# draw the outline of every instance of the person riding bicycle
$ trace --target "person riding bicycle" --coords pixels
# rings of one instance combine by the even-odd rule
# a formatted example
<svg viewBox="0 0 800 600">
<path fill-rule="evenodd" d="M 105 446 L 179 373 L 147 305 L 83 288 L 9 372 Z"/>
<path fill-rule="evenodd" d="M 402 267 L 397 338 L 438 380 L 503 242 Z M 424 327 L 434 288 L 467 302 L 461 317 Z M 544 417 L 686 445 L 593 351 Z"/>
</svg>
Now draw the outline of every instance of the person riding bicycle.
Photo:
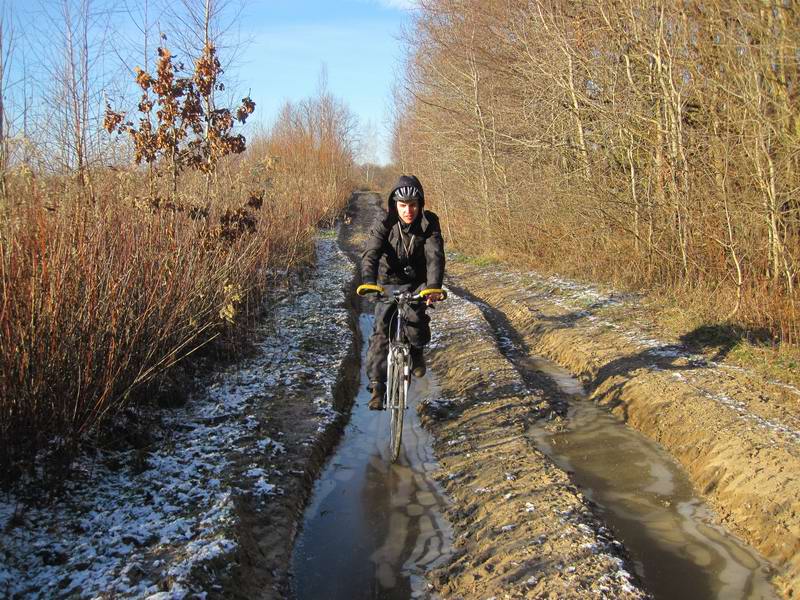
<svg viewBox="0 0 800 600">
<path fill-rule="evenodd" d="M 444 245 L 438 217 L 432 212 L 424 210 L 424 191 L 418 177 L 402 175 L 388 197 L 388 211 L 378 217 L 371 229 L 362 258 L 362 283 L 382 285 L 387 295 L 397 291 L 421 291 L 427 288 L 441 289 L 445 267 Z M 367 353 L 367 371 L 371 396 L 368 407 L 373 410 L 382 410 L 384 406 L 389 330 L 394 309 L 390 304 L 380 302 L 376 305 L 374 326 Z M 426 313 L 427 305 L 444 298 L 439 294 L 431 294 L 426 297 L 427 303 L 407 307 L 403 314 L 406 322 L 406 335 L 411 346 L 412 374 L 422 378 L 426 370 L 422 348 L 430 341 L 429 317 Z"/>
</svg>

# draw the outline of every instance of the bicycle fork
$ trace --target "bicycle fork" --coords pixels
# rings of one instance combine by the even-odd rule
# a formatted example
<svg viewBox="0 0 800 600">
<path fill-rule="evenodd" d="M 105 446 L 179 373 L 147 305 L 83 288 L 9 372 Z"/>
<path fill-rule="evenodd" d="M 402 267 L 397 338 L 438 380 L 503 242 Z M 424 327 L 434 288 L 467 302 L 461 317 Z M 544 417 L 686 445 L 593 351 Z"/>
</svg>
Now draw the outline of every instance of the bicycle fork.
<svg viewBox="0 0 800 600">
<path fill-rule="evenodd" d="M 397 344 L 390 347 L 387 359 L 387 368 L 389 375 L 387 379 L 387 396 L 389 404 L 387 406 L 388 409 L 399 408 L 399 394 L 390 394 L 391 386 L 399 384 L 403 386 L 403 398 L 407 398 L 410 381 L 410 350 L 406 344 Z M 400 382 L 394 382 L 394 366 L 399 362 L 402 366 L 402 374 Z M 407 404 L 404 409 L 408 408 Z"/>
</svg>

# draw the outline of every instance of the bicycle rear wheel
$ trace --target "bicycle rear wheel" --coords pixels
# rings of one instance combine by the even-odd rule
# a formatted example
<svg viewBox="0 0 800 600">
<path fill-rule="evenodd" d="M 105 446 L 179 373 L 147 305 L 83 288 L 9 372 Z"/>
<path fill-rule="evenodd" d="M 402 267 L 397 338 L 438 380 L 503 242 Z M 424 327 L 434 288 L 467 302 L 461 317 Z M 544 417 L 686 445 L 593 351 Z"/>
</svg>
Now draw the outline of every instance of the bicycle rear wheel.
<svg viewBox="0 0 800 600">
<path fill-rule="evenodd" d="M 407 362 L 408 358 L 401 352 L 397 352 L 391 365 L 391 372 L 390 377 L 391 385 L 389 389 L 390 429 L 390 453 L 392 462 L 396 462 L 399 456 L 401 446 L 407 387 L 406 378 Z"/>
</svg>

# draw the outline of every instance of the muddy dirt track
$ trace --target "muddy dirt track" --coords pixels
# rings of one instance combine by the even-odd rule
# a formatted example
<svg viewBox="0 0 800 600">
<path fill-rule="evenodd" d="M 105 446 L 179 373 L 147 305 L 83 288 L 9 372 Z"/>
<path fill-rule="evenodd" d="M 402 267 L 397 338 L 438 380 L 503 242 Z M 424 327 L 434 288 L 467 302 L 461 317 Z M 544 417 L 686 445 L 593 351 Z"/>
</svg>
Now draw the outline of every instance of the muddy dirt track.
<svg viewBox="0 0 800 600">
<path fill-rule="evenodd" d="M 448 598 L 486 598 L 499 594 L 515 597 L 533 596 L 642 598 L 647 596 L 635 583 L 631 568 L 620 551 L 621 547 L 593 515 L 583 497 L 562 471 L 533 447 L 526 434 L 534 404 L 543 398 L 516 394 L 525 387 L 512 367 L 499 353 L 477 308 L 462 304 L 433 312 L 434 328 L 430 366 L 439 378 L 441 397 L 453 399 L 421 409 L 423 423 L 433 431 L 435 448 L 441 467 L 437 476 L 452 499 L 452 508 L 448 514 L 454 528 L 454 552 L 450 563 L 428 575 L 432 593 Z M 378 198 L 362 194 L 351 208 L 351 223 L 343 232 L 343 243 L 353 256 L 360 246 L 375 215 Z M 457 323 L 459 312 L 468 322 Z"/>
<path fill-rule="evenodd" d="M 592 400 L 611 409 L 616 425 L 627 431 L 633 427 L 664 446 L 672 456 L 656 446 L 666 462 L 680 461 L 686 471 L 667 479 L 685 478 L 683 487 L 709 501 L 713 510 L 701 506 L 702 522 L 685 528 L 708 531 L 707 539 L 722 540 L 718 557 L 710 546 L 671 559 L 678 579 L 685 578 L 694 593 L 687 595 L 678 584 L 662 583 L 657 597 L 775 597 L 767 579 L 774 573 L 780 596 L 796 598 L 798 523 L 796 480 L 797 426 L 793 420 L 794 391 L 780 385 L 771 390 L 784 403 L 757 401 L 769 386 L 754 392 L 749 374 L 721 367 L 678 346 L 631 333 L 616 300 L 533 276 L 450 260 L 447 285 L 457 293 L 434 313 L 434 338 L 428 360 L 441 385 L 440 396 L 422 404 L 421 421 L 432 431 L 440 469 L 437 476 L 453 503 L 448 513 L 455 540 L 451 562 L 427 575 L 432 592 L 447 598 L 528 597 L 647 597 L 647 584 L 635 575 L 654 570 L 629 554 L 604 519 L 613 509 L 604 511 L 575 482 L 580 477 L 541 452 L 542 438 L 531 431 L 569 429 L 574 399 L 537 368 L 524 370 L 510 360 L 507 344 L 516 344 L 515 352 L 546 356 L 581 376 Z M 367 194 L 357 196 L 341 239 L 350 256 L 360 247 L 380 199 Z M 723 525 L 760 550 L 771 565 L 729 534 Z M 666 495 L 658 501 L 666 505 L 678 501 Z M 615 321 L 601 313 L 605 307 L 614 312 Z M 645 537 L 643 546 L 663 544 Z M 691 542 L 676 540 L 677 547 L 697 545 Z M 647 465 L 653 473 L 664 466 Z M 695 496 L 687 506 L 701 503 Z"/>
<path fill-rule="evenodd" d="M 550 358 L 582 377 L 591 399 L 668 450 L 685 469 L 698 492 L 713 506 L 720 522 L 758 550 L 778 567 L 777 585 L 785 597 L 800 598 L 800 434 L 800 391 L 782 384 L 760 380 L 754 374 L 689 352 L 677 342 L 663 342 L 643 336 L 637 323 L 626 317 L 625 302 L 588 293 L 586 289 L 571 289 L 559 282 L 524 274 L 455 262 L 449 266 L 451 285 L 461 286 L 478 300 L 501 312 L 531 352 Z"/>
</svg>

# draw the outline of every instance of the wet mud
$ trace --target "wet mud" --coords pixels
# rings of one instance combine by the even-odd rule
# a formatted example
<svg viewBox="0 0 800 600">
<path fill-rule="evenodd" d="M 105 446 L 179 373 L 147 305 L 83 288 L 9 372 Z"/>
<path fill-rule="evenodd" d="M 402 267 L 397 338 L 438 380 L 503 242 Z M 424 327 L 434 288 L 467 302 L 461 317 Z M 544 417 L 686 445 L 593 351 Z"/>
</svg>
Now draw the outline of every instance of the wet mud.
<svg viewBox="0 0 800 600">
<path fill-rule="evenodd" d="M 694 492 L 690 479 L 679 463 L 660 446 L 589 400 L 582 384 L 565 369 L 550 361 L 532 354 L 523 339 L 500 311 L 456 288 L 478 306 L 491 327 L 499 349 L 514 366 L 528 386 L 546 388 L 547 407 L 528 431 L 539 449 L 569 473 L 570 477 L 596 506 L 598 513 L 630 552 L 636 571 L 646 588 L 657 598 L 720 598 L 766 599 L 778 598 L 769 580 L 773 573 L 767 561 L 719 525 L 712 511 Z"/>
<path fill-rule="evenodd" d="M 604 406 L 619 420 L 655 441 L 680 463 L 696 494 L 708 502 L 715 521 L 757 549 L 777 570 L 775 581 L 781 597 L 800 598 L 800 482 L 795 474 L 800 471 L 800 451 L 795 392 L 775 382 L 759 382 L 753 374 L 690 353 L 678 343 L 659 341 L 643 333 L 633 316 L 637 311 L 621 300 L 566 283 L 506 269 L 483 268 L 452 260 L 448 267 L 452 283 L 470 292 L 479 301 L 499 312 L 518 335 L 526 352 L 546 357 L 580 375 L 591 401 Z"/>
<path fill-rule="evenodd" d="M 441 479 L 454 504 L 448 514 L 454 528 L 454 560 L 429 575 L 435 589 L 445 598 L 533 597 L 550 598 L 648 598 L 634 572 L 634 566 L 624 548 L 596 514 L 592 503 L 562 468 L 541 452 L 528 432 L 548 395 L 546 389 L 527 385 L 512 364 L 499 351 L 489 327 L 477 307 L 454 294 L 437 312 L 430 364 L 440 377 L 441 399 L 421 409 L 426 423 L 434 433 L 436 450 L 442 468 Z"/>
<path fill-rule="evenodd" d="M 764 559 L 716 523 L 712 511 L 696 496 L 688 479 L 678 464 L 660 447 L 625 426 L 601 408 L 586 401 L 575 403 L 569 412 L 567 428 L 553 433 L 540 426 L 533 426 L 530 431 L 538 447 L 569 473 L 571 478 L 596 505 L 599 514 L 631 554 L 635 570 L 646 588 L 655 598 L 768 600 L 778 597 L 770 583 L 770 568 Z"/>
</svg>

